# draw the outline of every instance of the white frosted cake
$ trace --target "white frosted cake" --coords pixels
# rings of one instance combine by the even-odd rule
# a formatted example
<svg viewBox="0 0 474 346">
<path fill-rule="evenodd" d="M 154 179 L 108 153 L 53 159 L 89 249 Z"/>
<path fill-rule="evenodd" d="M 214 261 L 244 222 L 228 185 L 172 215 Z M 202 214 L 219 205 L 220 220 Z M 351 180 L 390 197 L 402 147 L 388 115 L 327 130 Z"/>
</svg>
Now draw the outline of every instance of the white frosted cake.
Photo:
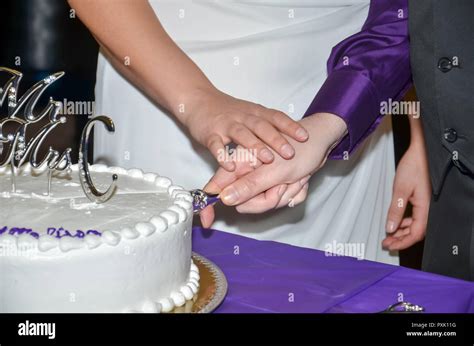
<svg viewBox="0 0 474 346">
<path fill-rule="evenodd" d="M 11 192 L 11 177 L 9 166 L 0 170 L 0 312 L 167 312 L 193 298 L 199 288 L 199 273 L 191 258 L 192 196 L 180 187 L 172 185 L 169 179 L 135 169 L 109 168 L 102 165 L 91 166 L 91 174 L 97 188 L 104 190 L 110 185 L 112 173 L 118 175 L 116 194 L 107 202 L 102 204 L 91 203 L 85 196 L 79 182 L 77 165 L 72 166 L 68 172 L 53 174 L 50 197 L 45 196 L 48 181 L 46 172 L 34 172 L 29 164 L 21 167 L 16 178 L 16 193 Z"/>
</svg>

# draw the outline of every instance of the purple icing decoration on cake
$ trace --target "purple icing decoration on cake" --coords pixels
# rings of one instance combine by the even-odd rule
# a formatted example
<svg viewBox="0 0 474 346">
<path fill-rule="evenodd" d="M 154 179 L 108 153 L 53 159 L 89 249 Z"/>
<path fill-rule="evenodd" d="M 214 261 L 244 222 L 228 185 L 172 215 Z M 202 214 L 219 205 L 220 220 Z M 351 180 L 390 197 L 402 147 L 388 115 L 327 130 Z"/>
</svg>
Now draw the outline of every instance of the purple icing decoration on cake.
<svg viewBox="0 0 474 346">
<path fill-rule="evenodd" d="M 52 227 L 48 227 L 46 233 L 59 239 L 63 237 L 70 237 L 83 238 L 87 235 L 92 234 L 99 236 L 102 236 L 101 232 L 94 230 L 89 230 L 85 232 L 81 230 L 76 230 L 74 234 L 73 234 L 68 230 L 62 227 L 58 228 Z M 0 235 L 7 233 L 11 235 L 20 235 L 25 233 L 37 239 L 40 237 L 39 233 L 35 232 L 31 229 L 27 228 L 14 227 L 8 228 L 8 226 L 3 226 L 5 227 L 0 228 Z"/>
<path fill-rule="evenodd" d="M 48 234 L 56 237 L 57 238 L 61 238 L 66 236 L 69 237 L 84 238 L 86 234 L 93 234 L 101 236 L 101 233 L 95 230 L 89 230 L 85 233 L 84 231 L 80 230 L 75 230 L 77 231 L 73 234 L 68 230 L 61 227 L 57 229 L 53 227 L 49 227 L 51 228 L 48 228 Z"/>
<path fill-rule="evenodd" d="M 87 233 L 87 235 L 92 234 L 99 236 L 103 235 L 99 232 L 95 230 L 88 230 Z"/>
<path fill-rule="evenodd" d="M 32 232 L 32 229 L 24 228 L 13 227 L 9 230 L 9 234 L 14 235 L 18 234 L 19 235 L 23 234 L 24 233 L 28 233 L 28 234 Z"/>
<path fill-rule="evenodd" d="M 67 236 L 72 237 L 72 234 L 67 230 L 62 227 L 60 227 L 60 228 L 56 230 L 56 237 L 58 238 L 62 238 L 63 236 Z"/>
</svg>

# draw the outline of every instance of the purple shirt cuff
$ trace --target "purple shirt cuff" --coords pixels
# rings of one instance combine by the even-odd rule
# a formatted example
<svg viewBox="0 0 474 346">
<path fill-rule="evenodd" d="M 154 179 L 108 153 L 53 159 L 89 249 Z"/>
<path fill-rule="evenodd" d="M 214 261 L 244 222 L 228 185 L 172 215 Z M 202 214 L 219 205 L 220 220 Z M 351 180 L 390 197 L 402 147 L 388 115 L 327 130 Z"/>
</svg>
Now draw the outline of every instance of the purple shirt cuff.
<svg viewBox="0 0 474 346">
<path fill-rule="evenodd" d="M 313 114 L 322 112 L 335 114 L 344 120 L 347 126 L 348 134 L 336 147 L 328 156 L 333 159 L 341 159 L 351 152 L 356 149 L 366 136 L 367 132 L 366 122 L 359 121 L 361 116 L 365 118 L 369 123 L 375 123 L 379 117 L 378 99 L 374 85 L 363 73 L 351 70 L 339 70 L 330 74 L 321 88 L 305 114 L 305 117 Z"/>
</svg>

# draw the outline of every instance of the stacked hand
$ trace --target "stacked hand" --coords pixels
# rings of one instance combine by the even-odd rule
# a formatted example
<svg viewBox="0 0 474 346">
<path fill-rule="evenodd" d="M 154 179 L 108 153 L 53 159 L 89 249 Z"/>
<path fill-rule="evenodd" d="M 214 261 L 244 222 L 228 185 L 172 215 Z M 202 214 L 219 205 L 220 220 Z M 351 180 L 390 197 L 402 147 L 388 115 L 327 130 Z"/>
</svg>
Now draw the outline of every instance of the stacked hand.
<svg viewBox="0 0 474 346">
<path fill-rule="evenodd" d="M 295 144 L 307 141 L 308 133 L 303 126 L 280 111 L 266 108 L 260 105 L 234 98 L 217 90 L 213 89 L 202 93 L 193 98 L 197 101 L 191 103 L 191 112 L 182 119 L 192 136 L 201 144 L 206 146 L 222 167 L 228 171 L 234 171 L 237 165 L 226 154 L 225 146 L 230 143 L 238 144 L 256 154 L 256 158 L 263 163 L 271 163 L 277 155 L 290 160 L 295 154 Z"/>
<path fill-rule="evenodd" d="M 345 134 L 346 126 L 342 120 L 331 114 L 320 113 L 301 120 L 300 124 L 309 131 L 309 139 L 304 143 L 300 143 L 286 136 L 285 137 L 295 150 L 295 155 L 290 159 L 285 159 L 278 155 L 274 155 L 274 159 L 269 165 L 241 154 L 234 158 L 235 170 L 230 172 L 220 168 L 205 187 L 206 192 L 219 193 L 224 204 L 235 207 L 239 213 L 260 213 L 285 206 L 294 206 L 306 200 L 310 176 L 324 165 L 331 147 Z M 400 162 L 394 180 L 392 201 L 387 218 L 387 236 L 382 242 L 383 247 L 392 250 L 402 250 L 423 239 L 426 230 L 431 191 L 426 152 L 422 136 L 416 136 L 412 143 Z M 210 227 L 214 219 L 214 210 L 211 205 L 201 212 L 201 221 L 204 227 Z M 408 202 L 413 205 L 412 216 L 403 218 Z M 245 156 L 249 160 L 241 160 Z"/>
<path fill-rule="evenodd" d="M 220 168 L 204 189 L 209 192 L 219 193 L 224 204 L 231 206 L 237 206 L 237 210 L 242 213 L 261 213 L 268 210 L 288 205 L 293 206 L 305 200 L 307 192 L 310 175 L 322 167 L 326 161 L 330 148 L 344 135 L 346 128 L 345 122 L 335 115 L 324 113 L 319 113 L 301 120 L 300 124 L 308 130 L 309 138 L 304 144 L 285 136 L 295 150 L 295 155 L 290 159 L 286 159 L 274 154 L 274 160 L 268 164 L 259 163 L 255 164 L 252 160 L 234 160 L 236 168 L 232 173 Z M 211 206 L 200 213 L 203 226 L 208 227 L 212 224 L 214 217 L 214 211 Z M 239 158 L 246 155 L 238 155 Z"/>
</svg>

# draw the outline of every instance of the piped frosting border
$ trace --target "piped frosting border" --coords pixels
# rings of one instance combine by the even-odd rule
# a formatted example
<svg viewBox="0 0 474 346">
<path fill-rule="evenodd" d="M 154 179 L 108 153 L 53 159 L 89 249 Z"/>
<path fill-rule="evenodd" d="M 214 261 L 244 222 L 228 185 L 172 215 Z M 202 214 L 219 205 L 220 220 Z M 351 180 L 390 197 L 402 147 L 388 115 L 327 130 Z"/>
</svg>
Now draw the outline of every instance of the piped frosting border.
<svg viewBox="0 0 474 346">
<path fill-rule="evenodd" d="M 180 289 L 172 292 L 168 298 L 163 298 L 158 301 L 148 300 L 144 302 L 141 306 L 136 309 L 129 309 L 122 312 L 126 313 L 165 313 L 172 312 L 174 308 L 180 307 L 186 304 L 186 302 L 192 300 L 198 293 L 200 286 L 199 282 L 200 278 L 199 269 L 192 259 L 191 264 L 190 271 L 187 283 L 180 287 Z"/>
<path fill-rule="evenodd" d="M 134 168 L 128 170 L 120 167 L 111 167 L 101 164 L 95 164 L 90 167 L 91 172 L 123 175 L 153 183 L 157 187 L 162 188 L 166 190 L 171 199 L 171 206 L 150 218 L 149 220 L 137 222 L 133 227 L 124 227 L 119 230 L 104 230 L 101 235 L 93 234 L 86 235 L 82 238 L 70 237 L 65 237 L 59 238 L 47 234 L 43 234 L 36 238 L 26 234 L 15 236 L 6 233 L 0 235 L 0 246 L 5 245 L 16 247 L 20 250 L 25 250 L 29 251 L 38 249 L 41 252 L 47 252 L 58 247 L 61 252 L 68 252 L 72 250 L 87 249 L 95 249 L 103 245 L 110 246 L 116 246 L 120 243 L 122 239 L 134 240 L 140 237 L 148 237 L 158 232 L 165 233 L 171 225 L 185 222 L 189 217 L 193 217 L 192 199 L 191 194 L 182 187 L 177 185 L 173 185 L 170 179 L 154 173 L 144 173 L 142 170 Z M 25 164 L 20 170 L 25 173 L 42 172 L 33 169 L 29 164 Z M 8 174 L 9 170 L 5 168 L 0 169 L 0 175 Z M 78 169 L 78 165 L 76 164 L 71 166 L 71 170 L 77 173 Z"/>
</svg>

